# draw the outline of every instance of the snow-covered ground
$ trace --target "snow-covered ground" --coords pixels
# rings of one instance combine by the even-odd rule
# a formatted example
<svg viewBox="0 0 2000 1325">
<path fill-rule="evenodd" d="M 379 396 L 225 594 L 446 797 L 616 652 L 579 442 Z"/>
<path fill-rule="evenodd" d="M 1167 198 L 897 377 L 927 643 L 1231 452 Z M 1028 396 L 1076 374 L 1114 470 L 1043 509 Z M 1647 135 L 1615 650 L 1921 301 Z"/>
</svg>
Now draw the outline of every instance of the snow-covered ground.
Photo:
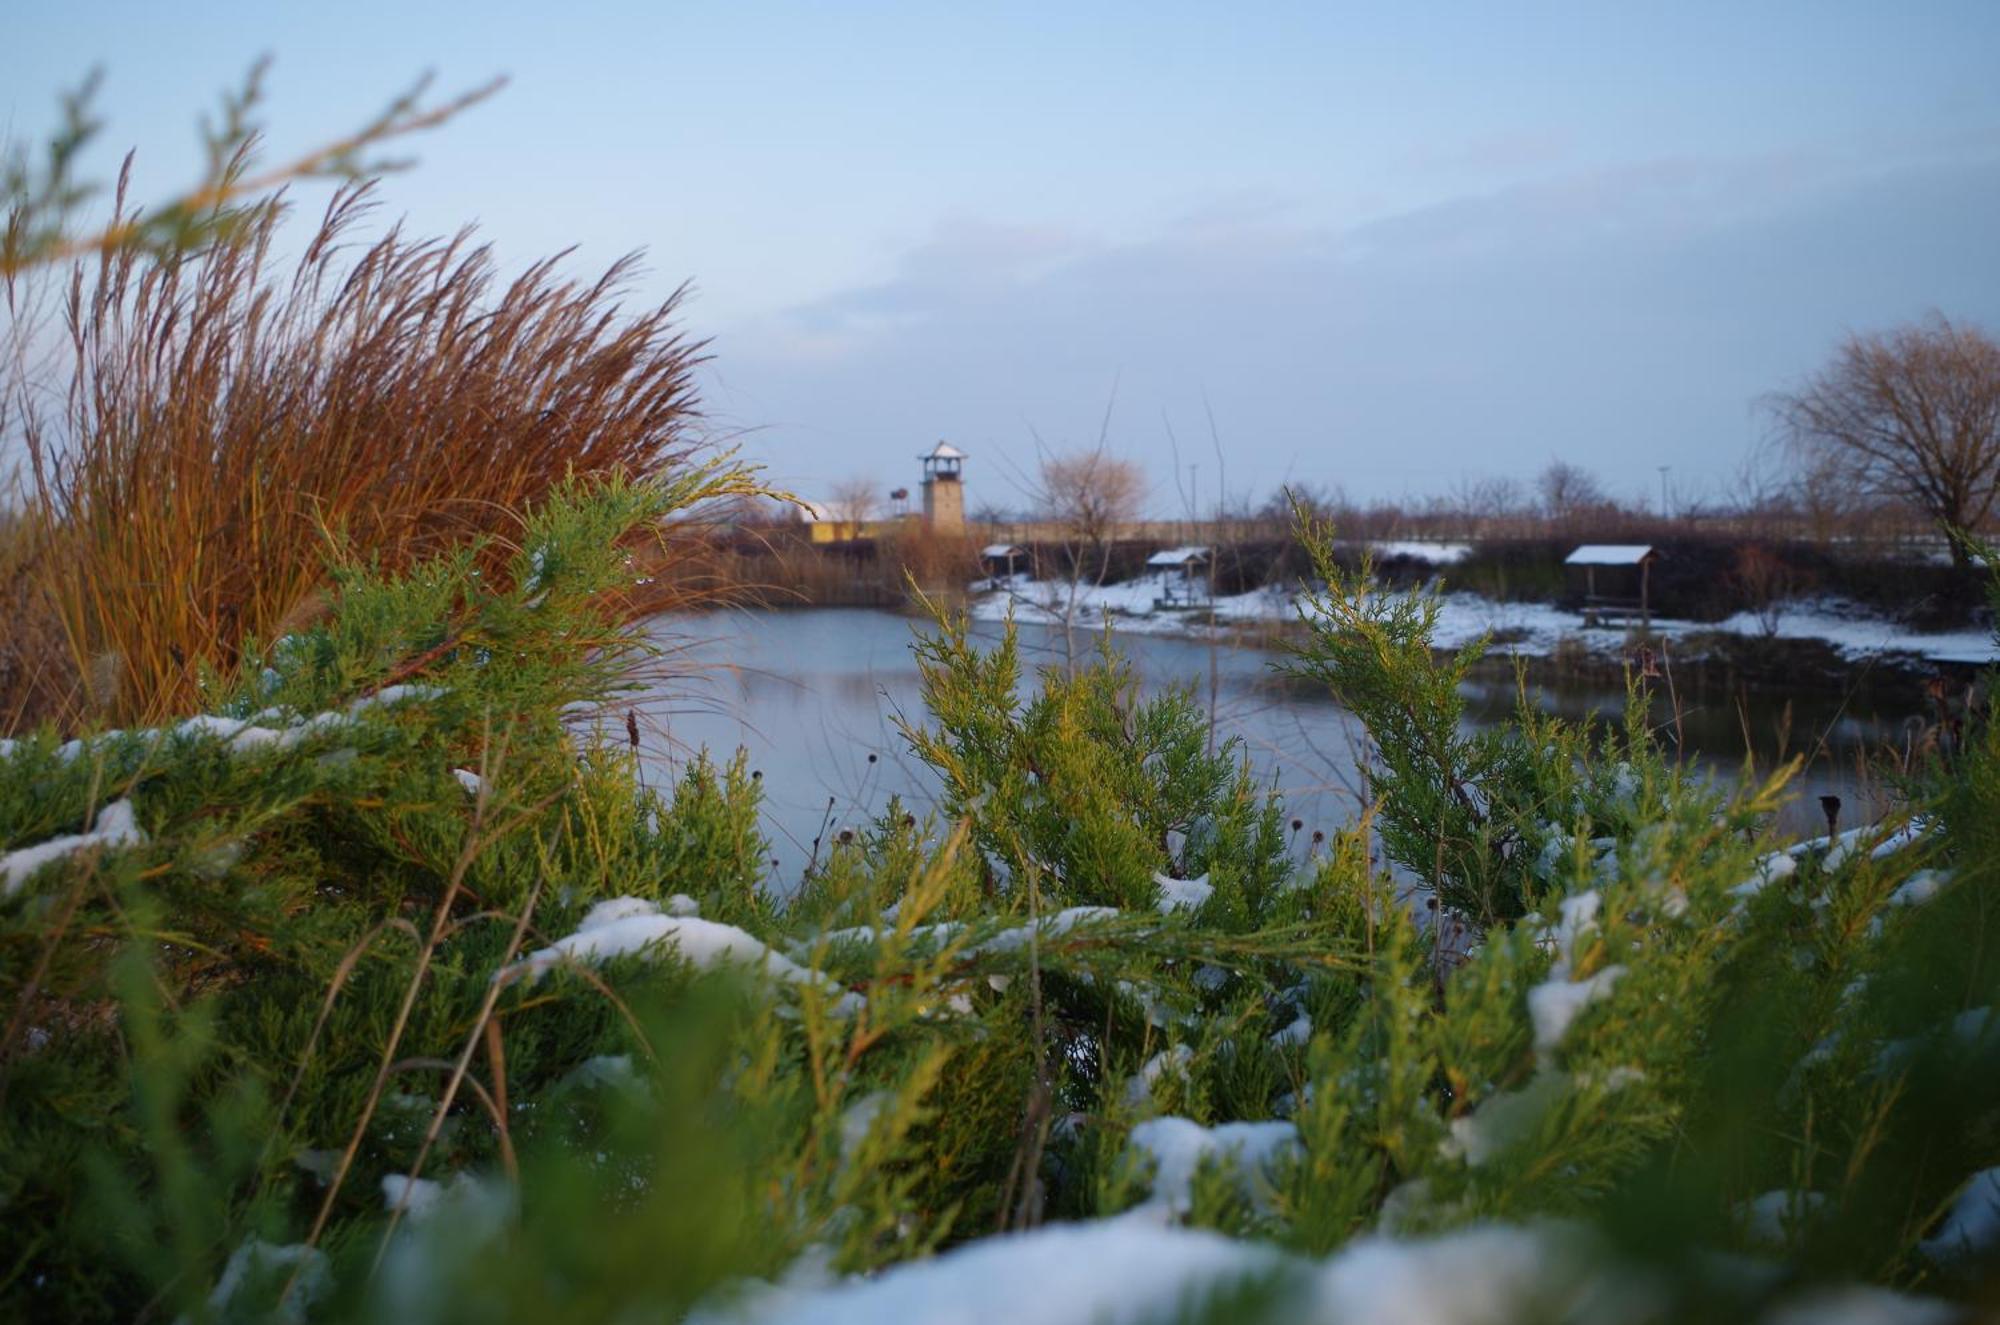
<svg viewBox="0 0 2000 1325">
<path fill-rule="evenodd" d="M 1114 585 L 1072 585 L 1015 578 L 978 583 L 972 613 L 979 620 L 1001 620 L 1011 612 L 1019 622 L 1060 626 L 1067 617 L 1078 627 L 1096 630 L 1108 622 L 1114 630 L 1161 634 L 1200 634 L 1206 629 L 1183 612 L 1157 606 L 1166 586 L 1160 577 L 1150 576 Z M 1837 599 L 1821 598 L 1789 603 L 1777 617 L 1777 638 L 1824 640 L 1855 661 L 1887 653 L 1903 653 L 1938 662 L 1981 664 L 2000 660 L 1993 632 L 1984 628 L 1922 634 Z M 1441 647 L 1456 648 L 1491 630 L 1496 637 L 1496 651 L 1547 657 L 1565 640 L 1574 640 L 1593 653 L 1616 656 L 1624 650 L 1626 632 L 1621 628 L 1585 628 L 1578 615 L 1547 603 L 1498 601 L 1465 591 L 1444 594 L 1435 642 Z M 1224 627 L 1298 620 L 1296 596 L 1280 588 L 1216 598 L 1213 619 Z M 1755 637 L 1766 633 L 1756 615 L 1747 612 L 1709 623 L 1654 617 L 1652 632 L 1669 640 L 1699 633 L 1729 633 Z"/>
</svg>

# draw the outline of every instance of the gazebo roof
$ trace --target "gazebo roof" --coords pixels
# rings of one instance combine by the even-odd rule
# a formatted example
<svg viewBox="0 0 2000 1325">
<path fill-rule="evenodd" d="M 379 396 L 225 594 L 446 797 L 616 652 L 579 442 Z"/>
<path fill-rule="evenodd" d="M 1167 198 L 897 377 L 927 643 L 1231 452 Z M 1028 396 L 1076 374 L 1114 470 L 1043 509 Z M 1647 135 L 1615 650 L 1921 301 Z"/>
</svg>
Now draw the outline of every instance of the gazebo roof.
<svg viewBox="0 0 2000 1325">
<path fill-rule="evenodd" d="M 1587 544 L 1577 547 L 1565 560 L 1565 564 L 1581 566 L 1628 566 L 1639 565 L 1658 555 L 1651 545 Z"/>
<path fill-rule="evenodd" d="M 1163 550 L 1152 554 L 1148 559 L 1146 565 L 1153 567 L 1177 567 L 1204 562 L 1209 554 L 1209 548 L 1200 546 L 1185 546 Z"/>
</svg>

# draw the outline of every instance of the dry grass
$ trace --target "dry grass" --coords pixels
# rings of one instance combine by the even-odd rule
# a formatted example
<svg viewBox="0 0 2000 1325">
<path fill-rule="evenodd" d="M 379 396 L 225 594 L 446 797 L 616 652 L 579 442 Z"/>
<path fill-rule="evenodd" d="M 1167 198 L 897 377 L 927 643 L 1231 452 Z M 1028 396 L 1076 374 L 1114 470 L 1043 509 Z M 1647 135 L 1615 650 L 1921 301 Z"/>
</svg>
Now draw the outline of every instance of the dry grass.
<svg viewBox="0 0 2000 1325">
<path fill-rule="evenodd" d="M 743 523 L 738 525 L 676 528 L 687 536 L 648 556 L 645 572 L 678 598 L 716 597 L 774 607 L 805 606 L 899 607 L 912 601 L 911 584 L 935 602 L 962 599 L 967 583 L 983 574 L 976 538 L 938 535 L 918 527 L 892 537 L 825 544 L 811 543 L 797 525 Z"/>
<path fill-rule="evenodd" d="M 395 231 L 358 249 L 349 242 L 370 207 L 365 188 L 337 195 L 301 257 L 282 272 L 272 253 L 275 216 L 175 265 L 115 253 L 74 270 L 61 305 L 67 345 L 53 381 L 16 366 L 6 383 L 0 438 L 25 447 L 31 462 L 28 514 L 0 547 L 15 641 L 0 666 L 0 723 L 144 721 L 199 708 L 202 669 L 228 676 L 245 639 L 273 639 L 317 612 L 329 546 L 340 540 L 391 571 L 474 535 L 494 535 L 496 566 L 521 513 L 569 473 L 655 474 L 681 463 L 697 445 L 694 371 L 703 356 L 674 320 L 679 295 L 631 315 L 619 303 L 633 269 L 628 259 L 589 284 L 564 279 L 551 259 L 502 285 L 489 252 L 464 232 L 449 240 L 412 240 Z"/>
</svg>

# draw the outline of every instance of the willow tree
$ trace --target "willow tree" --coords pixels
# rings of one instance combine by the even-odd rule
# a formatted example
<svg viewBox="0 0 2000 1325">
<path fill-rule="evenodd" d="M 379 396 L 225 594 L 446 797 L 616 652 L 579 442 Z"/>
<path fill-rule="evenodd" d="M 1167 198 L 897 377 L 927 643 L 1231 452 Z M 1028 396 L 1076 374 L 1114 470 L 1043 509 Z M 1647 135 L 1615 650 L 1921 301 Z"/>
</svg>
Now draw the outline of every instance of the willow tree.
<svg viewBox="0 0 2000 1325">
<path fill-rule="evenodd" d="M 2000 343 L 1979 329 L 1933 314 L 1928 320 L 1882 333 L 1849 336 L 1825 367 L 1796 391 L 1774 397 L 1773 406 L 1797 455 L 1810 465 L 1842 468 L 1859 492 L 1915 505 L 1947 532 L 1977 530 L 1991 517 L 2000 494 Z M 1959 540 L 1953 539 L 1953 563 L 1963 569 L 1970 559 Z"/>
</svg>

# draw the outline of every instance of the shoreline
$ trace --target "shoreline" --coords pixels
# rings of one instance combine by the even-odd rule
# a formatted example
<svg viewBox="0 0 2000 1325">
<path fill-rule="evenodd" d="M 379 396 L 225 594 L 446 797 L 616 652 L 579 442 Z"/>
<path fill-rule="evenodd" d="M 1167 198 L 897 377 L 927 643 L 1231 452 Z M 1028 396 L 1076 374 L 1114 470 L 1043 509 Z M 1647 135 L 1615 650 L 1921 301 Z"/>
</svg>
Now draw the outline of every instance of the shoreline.
<svg viewBox="0 0 2000 1325">
<path fill-rule="evenodd" d="M 1831 598 L 1789 604 L 1769 623 L 1741 614 L 1716 623 L 1656 618 L 1646 630 L 1583 626 L 1580 615 L 1544 602 L 1501 601 L 1462 591 L 1442 595 L 1437 634 L 1439 652 L 1454 651 L 1489 634 L 1489 651 L 1474 670 L 1485 676 L 1522 670 L 1530 681 L 1620 684 L 1650 648 L 1653 662 L 1689 693 L 1813 693 L 1928 708 L 1932 685 L 1940 680 L 1954 689 L 1972 686 L 2000 659 L 2000 646 L 1989 629 L 1919 633 Z M 1240 647 L 1279 648 L 1305 631 L 1293 594 L 1265 591 L 1219 598 L 1209 607 L 1190 611 L 1159 611 L 1151 603 L 1152 585 L 1140 581 L 1079 592 L 1070 622 L 1079 630 L 1223 640 Z M 1022 623 L 1061 629 L 1064 613 L 1052 609 L 1047 594 L 1032 596 L 1016 585 L 972 595 L 967 608 L 974 620 L 997 622 L 1011 614 Z"/>
</svg>

